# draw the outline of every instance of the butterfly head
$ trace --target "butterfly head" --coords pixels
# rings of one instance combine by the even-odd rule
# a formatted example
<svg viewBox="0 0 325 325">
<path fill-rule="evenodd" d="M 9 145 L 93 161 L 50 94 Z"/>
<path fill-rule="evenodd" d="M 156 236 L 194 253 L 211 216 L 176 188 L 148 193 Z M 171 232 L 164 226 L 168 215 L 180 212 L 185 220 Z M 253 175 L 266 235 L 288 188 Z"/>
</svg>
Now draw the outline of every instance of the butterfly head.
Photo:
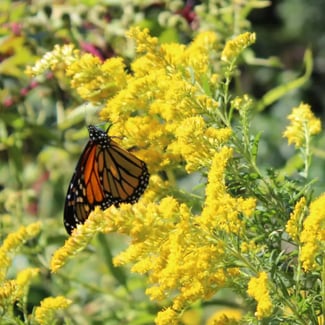
<svg viewBox="0 0 325 325">
<path fill-rule="evenodd" d="M 90 140 L 96 143 L 98 143 L 100 144 L 104 142 L 107 142 L 109 138 L 106 132 L 93 125 L 89 125 L 88 128 L 89 136 Z"/>
</svg>

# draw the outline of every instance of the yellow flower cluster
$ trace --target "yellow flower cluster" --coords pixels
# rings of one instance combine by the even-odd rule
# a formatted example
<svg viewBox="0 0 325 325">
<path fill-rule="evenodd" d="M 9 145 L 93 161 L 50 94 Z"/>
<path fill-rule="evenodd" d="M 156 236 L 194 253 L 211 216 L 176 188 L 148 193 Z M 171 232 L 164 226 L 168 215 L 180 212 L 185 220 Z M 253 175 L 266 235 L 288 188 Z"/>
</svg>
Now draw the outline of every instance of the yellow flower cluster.
<svg viewBox="0 0 325 325">
<path fill-rule="evenodd" d="M 306 271 L 311 271 L 321 267 L 316 261 L 316 257 L 321 257 L 324 264 L 325 253 L 325 208 L 324 210 L 325 202 L 325 193 L 315 200 L 310 204 L 310 212 L 303 224 L 303 229 L 300 238 L 302 245 L 300 259 L 305 270 Z"/>
<path fill-rule="evenodd" d="M 287 233 L 288 233 L 293 240 L 298 241 L 300 236 L 301 226 L 301 221 L 304 216 L 303 212 L 304 212 L 306 205 L 306 201 L 305 197 L 302 197 L 297 203 L 295 206 L 294 211 L 290 214 L 290 218 L 287 223 L 286 228 Z"/>
<path fill-rule="evenodd" d="M 0 282 L 4 280 L 7 272 L 8 267 L 11 265 L 12 257 L 14 254 L 18 252 L 20 248 L 25 242 L 34 237 L 39 233 L 40 229 L 40 223 L 35 223 L 25 227 L 23 226 L 17 231 L 8 235 L 0 248 Z"/>
<path fill-rule="evenodd" d="M 270 315 L 273 307 L 269 292 L 268 285 L 268 278 L 266 272 L 260 272 L 258 276 L 251 278 L 249 283 L 247 292 L 249 296 L 253 297 L 257 302 L 257 307 L 255 315 L 260 320 Z"/>
<path fill-rule="evenodd" d="M 91 239 L 99 232 L 105 232 L 105 229 L 108 227 L 109 219 L 103 218 L 103 212 L 97 207 L 94 212 L 90 214 L 86 221 L 84 225 L 81 225 L 74 229 L 72 235 L 65 242 L 64 246 L 55 251 L 52 258 L 50 267 L 51 271 L 55 273 L 59 269 L 73 256 L 86 247 Z M 110 229 L 106 231 L 115 231 L 115 229 Z"/>
<path fill-rule="evenodd" d="M 0 284 L 0 303 L 3 315 L 1 317 L 7 313 L 7 310 L 11 310 L 16 303 L 19 307 L 24 306 L 31 282 L 39 273 L 39 268 L 27 268 L 22 270 L 17 274 L 15 279 L 5 280 L 7 270 L 11 263 L 13 255 L 18 252 L 22 245 L 27 241 L 35 237 L 40 232 L 40 223 L 35 223 L 25 227 L 23 226 L 17 231 L 8 235 L 0 248 L 0 259 L 1 263 L 0 268 L 1 273 Z M 40 325 L 54 324 L 55 322 L 54 313 L 56 309 L 65 308 L 71 303 L 66 299 L 62 297 L 54 298 L 50 297 L 45 299 L 41 302 L 41 306 L 36 308 L 34 318 Z M 33 318 L 32 315 L 29 317 Z"/>
<path fill-rule="evenodd" d="M 183 157 L 186 161 L 186 167 L 187 172 L 191 172 L 199 170 L 199 169 L 210 165 L 215 151 L 219 146 L 227 141 L 231 134 L 231 130 L 228 128 L 222 128 L 216 129 L 211 127 L 207 127 L 202 116 L 198 116 L 196 117 L 190 117 L 183 120 L 175 132 L 177 140 L 170 145 L 169 146 L 169 150 L 175 154 Z M 201 150 L 197 151 L 199 147 Z"/>
<path fill-rule="evenodd" d="M 144 158 L 152 171 L 163 168 L 165 170 L 178 164 L 184 159 L 187 164 L 187 169 L 190 173 L 198 167 L 199 151 L 203 154 L 201 165 L 208 166 L 212 159 L 205 159 L 210 152 L 216 149 L 216 143 L 220 144 L 227 140 L 226 131 L 214 132 L 206 125 L 206 121 L 200 116 L 204 114 L 218 109 L 218 103 L 205 93 L 202 84 L 204 79 L 214 76 L 213 75 L 209 58 L 217 41 L 215 34 L 210 32 L 201 33 L 189 46 L 174 44 L 166 44 L 158 45 L 156 38 L 150 36 L 147 30 L 143 31 L 136 27 L 131 29 L 129 33 L 136 41 L 138 53 L 143 53 L 131 64 L 133 74 L 128 75 L 127 82 L 123 89 L 110 99 L 101 113 L 102 119 L 112 121 L 113 125 L 110 130 L 112 135 L 123 137 L 125 146 L 128 147 L 136 145 L 147 149 L 137 155 Z M 193 129 L 197 124 L 196 135 L 192 134 L 190 141 L 184 142 L 184 132 L 190 132 L 189 127 Z M 208 79 L 206 84 L 213 84 Z"/>
<path fill-rule="evenodd" d="M 135 234 L 138 228 L 133 223 L 133 219 L 127 215 L 120 215 L 119 211 L 128 210 L 130 206 L 127 204 L 123 204 L 117 209 L 113 206 L 104 213 L 101 209 L 97 208 L 90 214 L 83 225 L 79 225 L 73 232 L 71 236 L 67 239 L 62 247 L 55 251 L 51 260 L 50 268 L 53 273 L 57 272 L 71 258 L 86 247 L 91 239 L 99 232 L 107 233 L 112 232 L 117 232 L 129 234 Z M 133 210 L 136 210 L 138 205 L 140 209 L 146 209 L 145 202 L 152 202 L 156 197 L 158 190 L 163 195 L 169 191 L 168 183 L 163 181 L 157 176 L 153 175 L 151 178 L 151 185 L 142 198 L 139 203 L 133 205 Z M 141 223 L 141 219 L 137 219 L 137 223 Z"/>
<path fill-rule="evenodd" d="M 221 230 L 227 233 L 232 233 L 240 235 L 245 229 L 245 219 L 241 217 L 241 213 L 248 218 L 253 212 L 257 202 L 251 198 L 248 199 L 236 198 L 231 197 L 227 192 L 226 186 L 224 182 L 224 174 L 227 161 L 229 160 L 232 154 L 232 150 L 230 148 L 224 147 L 214 156 L 212 164 L 208 177 L 208 184 L 206 190 L 206 198 L 204 207 L 201 215 L 198 219 L 198 223 L 207 229 L 207 231 Z"/>
<path fill-rule="evenodd" d="M 27 292 L 29 288 L 30 283 L 33 278 L 38 275 L 39 271 L 39 269 L 37 268 L 28 268 L 21 271 L 17 274 L 16 280 L 17 286 L 17 290 L 16 292 L 18 297 L 23 297 Z"/>
<path fill-rule="evenodd" d="M 210 299 L 232 277 L 238 276 L 239 269 L 225 265 L 225 242 L 216 236 L 216 232 L 241 235 L 245 228 L 245 222 L 255 209 L 255 199 L 235 198 L 228 194 L 224 179 L 227 162 L 232 156 L 232 150 L 226 146 L 232 131 L 217 119 L 219 103 L 211 97 L 211 91 L 217 89 L 215 83 L 218 77 L 213 68 L 212 58 L 218 45 L 215 33 L 201 32 L 189 46 L 174 44 L 159 44 L 156 38 L 150 36 L 148 31 L 135 27 L 130 30 L 129 35 L 136 40 L 138 57 L 131 65 L 132 74 L 126 72 L 121 59 L 109 59 L 103 63 L 88 54 L 69 65 L 67 71 L 72 80 L 72 85 L 85 99 L 102 101 L 105 97 L 108 101 L 100 114 L 103 120 L 109 120 L 113 123 L 109 135 L 121 137 L 124 147 L 137 147 L 137 157 L 145 160 L 152 175 L 149 188 L 136 205 L 122 204 L 118 209 L 113 206 L 104 211 L 95 210 L 88 218 L 84 225 L 77 228 L 62 248 L 54 254 L 51 264 L 53 273 L 64 264 L 68 258 L 84 248 L 95 233 L 115 231 L 126 234 L 131 238 L 131 245 L 114 259 L 116 265 L 133 262 L 132 272 L 147 273 L 150 285 L 146 292 L 154 300 L 166 303 L 166 298 L 173 297 L 169 307 L 157 313 L 156 324 L 175 324 L 179 319 L 181 311 L 198 299 Z M 174 168 L 184 165 L 187 172 L 208 170 L 208 184 L 206 190 L 206 200 L 201 213 L 195 216 L 187 204 L 179 202 L 171 196 L 173 190 L 168 182 L 163 182 L 155 173 L 162 170 L 167 174 L 172 174 Z M 243 48 L 249 44 L 240 39 L 238 44 Z"/>
<path fill-rule="evenodd" d="M 15 279 L 6 280 L 7 271 L 12 262 L 14 255 L 17 254 L 25 242 L 35 237 L 40 232 L 40 223 L 35 223 L 25 227 L 21 226 L 17 231 L 10 234 L 5 238 L 0 249 L 0 304 L 3 312 L 6 313 L 6 310 L 11 308 L 15 303 L 20 302 L 26 297 L 31 281 L 38 273 L 40 269 L 34 268 L 28 268 L 23 270 L 18 273 Z"/>
<path fill-rule="evenodd" d="M 186 46 L 175 43 L 159 44 L 157 38 L 151 36 L 147 29 L 142 30 L 138 27 L 132 27 L 127 35 L 136 41 L 136 50 L 139 56 L 131 65 L 132 73 L 128 73 L 121 58 L 111 58 L 103 62 L 91 54 L 81 54 L 70 45 L 55 48 L 41 59 L 29 72 L 33 75 L 41 73 L 45 70 L 64 66 L 67 74 L 71 79 L 71 84 L 83 99 L 105 105 L 100 114 L 102 119 L 111 121 L 113 125 L 110 130 L 112 136 L 122 137 L 124 147 L 139 147 L 138 157 L 145 159 L 151 171 L 172 168 L 185 160 L 187 172 L 207 167 L 211 164 L 213 153 L 229 138 L 230 130 L 224 129 L 217 130 L 211 127 L 211 121 L 201 117 L 211 115 L 217 115 L 218 103 L 212 98 L 211 93 L 217 86 L 216 81 L 218 77 L 214 68 L 219 45 L 216 33 L 209 31 L 199 33 L 192 43 Z M 244 34 L 237 37 L 228 47 L 242 49 L 251 44 L 253 36 Z M 195 127 L 195 133 L 188 137 Z"/>
<path fill-rule="evenodd" d="M 222 52 L 221 57 L 222 60 L 227 62 L 231 62 L 234 60 L 236 60 L 240 53 L 246 48 L 255 42 L 256 38 L 256 37 L 255 33 L 251 33 L 248 32 L 241 34 L 236 37 L 232 40 L 229 40 L 226 44 Z"/>
<path fill-rule="evenodd" d="M 67 76 L 71 77 L 71 86 L 76 89 L 79 95 L 84 99 L 95 103 L 105 101 L 111 97 L 117 92 L 125 87 L 127 79 L 127 75 L 125 71 L 125 66 L 121 58 L 113 58 L 102 63 L 99 58 L 87 53 L 83 55 L 77 60 L 68 66 L 66 71 Z"/>
<path fill-rule="evenodd" d="M 127 36 L 137 41 L 137 45 L 136 49 L 138 53 L 147 52 L 153 53 L 157 52 L 159 48 L 158 44 L 158 40 L 156 37 L 152 37 L 149 33 L 149 29 L 144 29 L 142 30 L 138 27 L 133 27 L 135 28 L 131 28 L 127 33 Z"/>
<path fill-rule="evenodd" d="M 56 323 L 56 321 L 55 312 L 60 309 L 64 309 L 68 307 L 71 303 L 71 301 L 62 296 L 59 296 L 55 297 L 50 297 L 46 298 L 41 301 L 41 305 L 35 309 L 35 318 L 37 322 L 41 325 L 51 325 L 55 323 Z"/>
<path fill-rule="evenodd" d="M 23 270 L 18 273 L 16 279 L 3 281 L 0 285 L 0 304 L 5 311 L 7 306 L 11 308 L 11 307 L 15 302 L 23 299 L 26 295 L 28 291 L 31 282 L 34 277 L 39 273 L 39 269 L 35 268 L 28 268 Z"/>
<path fill-rule="evenodd" d="M 302 103 L 297 107 L 293 108 L 292 113 L 288 117 L 291 123 L 286 129 L 284 133 L 283 132 L 283 137 L 287 138 L 289 144 L 294 144 L 296 148 L 300 148 L 309 140 L 312 135 L 318 134 L 321 130 L 321 124 L 320 119 L 316 118 L 311 110 L 311 107 L 307 104 Z"/>
<path fill-rule="evenodd" d="M 94 223 L 95 214 L 102 214 L 95 218 L 101 222 L 100 231 L 115 231 L 127 234 L 132 240 L 131 245 L 114 259 L 114 263 L 118 265 L 133 263 L 132 271 L 142 274 L 149 273 L 149 282 L 153 285 L 145 291 L 153 299 L 159 301 L 165 301 L 166 297 L 173 295 L 172 305 L 157 314 L 156 324 L 176 324 L 181 310 L 198 299 L 208 299 L 225 285 L 229 276 L 236 277 L 240 271 L 236 268 L 225 268 L 223 263 L 225 251 L 223 241 L 214 235 L 216 230 L 239 234 L 244 229 L 245 221 L 239 218 L 240 214 L 247 217 L 254 211 L 255 201 L 251 199 L 233 198 L 226 192 L 226 187 L 224 183 L 224 174 L 227 161 L 232 155 L 232 150 L 225 147 L 215 154 L 208 178 L 206 206 L 200 216 L 193 215 L 187 205 L 178 203 L 173 197 L 165 197 L 158 203 L 154 203 L 149 190 L 138 203 L 133 205 L 123 204 L 117 209 L 113 206 L 103 212 L 97 211 L 91 214 L 84 227 L 77 228 L 79 232 L 94 228 L 88 222 Z M 68 241 L 74 241 L 73 237 L 79 234 L 74 234 Z M 71 253 L 71 247 L 67 249 L 67 254 Z"/>
<path fill-rule="evenodd" d="M 148 279 L 152 286 L 145 291 L 154 300 L 163 302 L 168 297 L 174 296 L 172 305 L 158 314 L 156 324 L 173 324 L 179 316 L 180 312 L 187 306 L 198 299 L 208 299 L 225 285 L 229 276 L 236 277 L 240 271 L 236 268 L 224 268 L 223 259 L 225 254 L 223 241 L 215 238 L 197 223 L 197 218 L 185 204 L 181 204 L 171 197 L 167 197 L 161 200 L 159 204 L 142 200 L 134 205 L 124 204 L 118 209 L 114 207 L 108 209 L 103 213 L 110 221 L 113 229 L 131 236 L 132 241 L 131 245 L 114 259 L 115 266 L 133 262 L 132 271 L 142 274 L 148 273 Z"/>
</svg>

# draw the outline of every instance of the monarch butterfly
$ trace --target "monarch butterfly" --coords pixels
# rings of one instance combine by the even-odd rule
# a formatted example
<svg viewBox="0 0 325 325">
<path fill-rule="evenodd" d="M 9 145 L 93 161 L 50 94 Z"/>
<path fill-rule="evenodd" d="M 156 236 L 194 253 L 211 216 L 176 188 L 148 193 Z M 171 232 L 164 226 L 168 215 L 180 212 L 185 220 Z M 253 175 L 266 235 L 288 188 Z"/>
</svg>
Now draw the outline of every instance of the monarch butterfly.
<svg viewBox="0 0 325 325">
<path fill-rule="evenodd" d="M 146 164 L 129 152 L 120 147 L 107 133 L 92 125 L 88 125 L 89 140 L 85 148 L 80 157 L 73 175 L 67 192 L 64 211 L 64 225 L 68 233 L 71 234 L 73 229 L 79 224 L 84 223 L 91 211 L 97 206 L 105 209 L 112 205 L 118 206 L 121 203 L 135 203 L 143 193 L 148 184 L 149 178 L 149 173 Z"/>
</svg>

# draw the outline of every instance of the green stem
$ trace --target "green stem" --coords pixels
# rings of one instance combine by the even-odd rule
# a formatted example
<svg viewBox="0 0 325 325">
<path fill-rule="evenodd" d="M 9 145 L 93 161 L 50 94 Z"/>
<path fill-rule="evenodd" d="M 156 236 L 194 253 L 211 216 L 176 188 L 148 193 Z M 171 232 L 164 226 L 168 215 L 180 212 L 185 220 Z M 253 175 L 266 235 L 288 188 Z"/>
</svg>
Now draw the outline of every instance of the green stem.
<svg viewBox="0 0 325 325">
<path fill-rule="evenodd" d="M 303 176 L 307 179 L 311 162 L 311 155 L 310 140 L 310 136 L 307 125 L 304 125 L 305 144 L 304 150 L 302 150 L 304 162 L 305 167 L 304 168 Z"/>
<path fill-rule="evenodd" d="M 98 239 L 100 244 L 103 251 L 104 260 L 105 260 L 107 267 L 116 280 L 128 291 L 127 282 L 127 278 L 124 272 L 123 268 L 114 266 L 113 261 L 113 255 L 110 248 L 107 238 L 104 234 L 98 234 Z"/>
</svg>

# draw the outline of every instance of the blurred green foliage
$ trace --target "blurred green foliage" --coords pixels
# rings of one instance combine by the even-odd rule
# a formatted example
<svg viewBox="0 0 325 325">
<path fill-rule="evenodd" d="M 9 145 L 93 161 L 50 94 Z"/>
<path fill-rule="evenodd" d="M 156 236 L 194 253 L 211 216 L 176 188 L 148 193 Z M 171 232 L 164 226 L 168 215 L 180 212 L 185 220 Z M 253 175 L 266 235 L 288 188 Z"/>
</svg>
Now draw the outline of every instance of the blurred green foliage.
<svg viewBox="0 0 325 325">
<path fill-rule="evenodd" d="M 69 310 L 72 324 L 151 324 L 157 308 L 149 302 L 143 291 L 144 280 L 132 274 L 128 274 L 128 288 L 121 285 L 121 273 L 110 272 L 111 263 L 108 252 L 112 255 L 127 243 L 127 239 L 117 235 L 99 239 L 102 251 L 98 254 L 93 254 L 91 246 L 77 261 L 72 261 L 63 271 L 54 276 L 48 273 L 47 266 L 53 251 L 62 244 L 66 236 L 62 221 L 63 208 L 67 187 L 77 159 L 87 138 L 86 124 L 97 122 L 96 108 L 82 102 L 70 88 L 69 83 L 63 76 L 49 73 L 41 78 L 30 80 L 24 73 L 25 69 L 57 44 L 72 43 L 83 51 L 92 53 L 103 60 L 119 54 L 128 61 L 135 55 L 132 45 L 125 36 L 125 31 L 134 24 L 146 27 L 163 42 L 189 42 L 199 30 L 212 29 L 224 40 L 239 32 L 250 30 L 257 32 L 257 41 L 250 55 L 243 58 L 242 70 L 234 89 L 239 94 L 248 93 L 259 100 L 271 89 L 296 79 L 304 74 L 304 55 L 308 46 L 312 49 L 314 66 L 310 79 L 299 88 L 292 89 L 264 108 L 263 113 L 256 116 L 253 127 L 258 132 L 262 131 L 259 157 L 265 168 L 282 166 L 294 150 L 279 142 L 290 109 L 302 100 L 311 104 L 316 114 L 324 119 L 325 95 L 323 88 L 325 81 L 325 49 L 323 15 L 325 11 L 325 2 L 321 0 L 304 1 L 300 0 L 274 1 L 267 7 L 268 1 L 246 1 L 243 8 L 239 1 L 186 1 L 118 1 L 114 0 L 98 1 L 18 1 L 2 0 L 0 4 L 0 233 L 0 241 L 11 231 L 38 219 L 43 222 L 43 231 L 35 250 L 32 245 L 27 245 L 26 254 L 18 256 L 12 268 L 10 275 L 30 264 L 42 269 L 38 282 L 34 283 L 27 302 L 30 310 L 44 297 L 59 294 L 68 296 L 76 302 Z M 324 152 L 317 152 L 311 176 L 320 178 L 319 184 L 325 184 Z M 233 24 L 235 15 L 241 15 L 238 26 Z M 316 192 L 324 191 L 325 185 L 317 185 Z M 321 137 L 318 146 L 325 145 L 325 138 Z"/>
</svg>

